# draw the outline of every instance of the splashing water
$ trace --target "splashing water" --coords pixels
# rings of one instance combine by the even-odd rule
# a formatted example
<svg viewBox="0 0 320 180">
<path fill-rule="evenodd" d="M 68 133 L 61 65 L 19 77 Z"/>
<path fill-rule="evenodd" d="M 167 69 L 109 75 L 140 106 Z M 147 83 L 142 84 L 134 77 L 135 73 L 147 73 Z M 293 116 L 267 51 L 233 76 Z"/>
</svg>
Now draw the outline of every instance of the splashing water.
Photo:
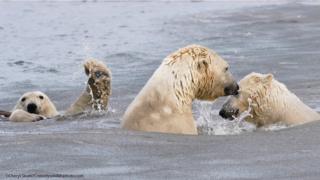
<svg viewBox="0 0 320 180">
<path fill-rule="evenodd" d="M 197 102 L 197 108 L 199 115 L 197 119 L 198 131 L 200 134 L 209 135 L 234 135 L 239 134 L 245 132 L 251 132 L 257 130 L 255 125 L 245 121 L 245 117 L 252 117 L 251 111 L 253 106 L 252 99 L 248 99 L 249 106 L 247 110 L 241 113 L 239 117 L 234 117 L 234 120 L 231 121 L 220 118 L 217 114 L 219 114 L 218 110 L 211 110 L 212 104 L 204 102 Z M 261 128 L 258 130 L 267 131 L 275 131 L 290 127 L 282 123 L 276 123 Z"/>
<path fill-rule="evenodd" d="M 253 115 L 251 114 L 252 106 L 252 100 L 251 98 L 247 98 L 249 99 L 247 100 L 249 105 L 248 104 L 248 109 L 240 114 L 240 116 L 238 117 L 233 116 L 234 120 L 243 121 L 244 121 L 246 117 L 251 117 L 252 119 Z"/>
<path fill-rule="evenodd" d="M 72 73 L 72 80 L 76 82 L 79 81 L 79 78 L 83 78 L 83 74 L 84 75 L 82 68 L 83 70 L 83 60 L 92 59 L 93 59 L 93 52 L 91 47 L 92 47 L 92 45 L 90 46 L 88 43 L 84 42 L 83 44 L 82 42 L 83 53 L 84 53 L 83 57 L 81 55 L 81 59 L 82 58 L 84 59 L 80 61 L 75 63 L 79 68 L 77 68 L 78 70 Z"/>
<path fill-rule="evenodd" d="M 251 112 L 252 100 L 248 98 L 249 106 L 248 110 L 247 110 L 240 114 L 240 116 L 232 121 L 227 120 L 223 119 L 218 116 L 217 117 L 218 111 L 216 110 L 211 111 L 211 104 L 203 102 L 199 102 L 199 107 L 198 111 L 199 113 L 199 118 L 197 118 L 197 120 L 198 130 L 200 134 L 215 135 L 232 135 L 239 134 L 243 132 L 251 132 L 255 130 L 256 130 L 256 126 L 252 124 L 245 121 L 244 119 L 249 116 L 253 116 L 249 113 Z"/>
<path fill-rule="evenodd" d="M 85 58 L 87 59 L 92 58 L 92 54 L 93 54 L 91 46 L 87 43 L 83 43 L 82 46 L 83 44 L 83 49 L 85 54 Z"/>
</svg>

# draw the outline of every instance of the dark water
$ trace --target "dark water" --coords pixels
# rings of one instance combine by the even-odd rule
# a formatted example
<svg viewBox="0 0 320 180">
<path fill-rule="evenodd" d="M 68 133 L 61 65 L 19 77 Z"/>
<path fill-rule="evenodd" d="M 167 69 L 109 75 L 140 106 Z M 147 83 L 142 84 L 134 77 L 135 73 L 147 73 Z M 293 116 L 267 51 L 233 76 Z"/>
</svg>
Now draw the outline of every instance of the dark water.
<svg viewBox="0 0 320 180">
<path fill-rule="evenodd" d="M 246 124 L 229 123 L 217 116 L 217 112 L 225 98 L 220 99 L 214 103 L 194 102 L 195 116 L 204 135 L 196 137 L 130 132 L 119 130 L 120 119 L 127 106 L 138 92 L 165 56 L 179 48 L 192 43 L 201 44 L 213 49 L 229 62 L 232 72 L 238 80 L 250 72 L 273 73 L 277 79 L 283 82 L 307 104 L 320 111 L 320 68 L 320 6 L 312 0 L 307 3 L 279 1 L 280 2 L 234 1 L 230 2 L 218 1 L 214 2 L 159 2 L 139 3 L 135 2 L 109 3 L 91 3 L 69 2 L 51 3 L 27 2 L 0 2 L 0 86 L 0 109 L 11 109 L 21 94 L 31 90 L 41 90 L 48 94 L 61 111 L 68 107 L 77 97 L 85 86 L 86 79 L 82 67 L 83 60 L 88 57 L 100 58 L 112 69 L 113 79 L 113 93 L 110 103 L 110 111 L 105 114 L 91 114 L 64 121 L 47 120 L 35 123 L 12 123 L 0 120 L 0 143 L 1 149 L 0 162 L 0 174 L 13 173 L 59 173 L 84 174 L 87 179 L 104 179 L 102 174 L 113 178 L 156 179 L 172 178 L 189 179 L 236 179 L 240 178 L 267 179 L 315 179 L 319 177 L 320 143 L 317 137 L 320 127 L 319 123 L 277 131 L 258 131 Z M 251 131 L 234 136 L 206 136 L 206 134 L 236 134 L 243 131 Z"/>
</svg>

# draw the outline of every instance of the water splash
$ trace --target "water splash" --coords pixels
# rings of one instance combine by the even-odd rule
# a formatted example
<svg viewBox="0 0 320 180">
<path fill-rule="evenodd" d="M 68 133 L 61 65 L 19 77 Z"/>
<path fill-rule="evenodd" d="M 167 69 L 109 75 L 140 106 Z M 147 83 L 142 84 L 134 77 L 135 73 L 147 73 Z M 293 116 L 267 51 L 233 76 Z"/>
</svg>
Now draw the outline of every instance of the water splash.
<svg viewBox="0 0 320 180">
<path fill-rule="evenodd" d="M 83 54 L 82 57 L 84 58 L 78 59 L 75 63 L 77 67 L 78 67 L 76 71 L 72 73 L 72 80 L 75 81 L 79 81 L 79 79 L 84 77 L 83 68 L 83 64 L 84 60 L 91 59 L 94 57 L 93 54 L 93 49 L 95 48 L 92 48 L 93 46 L 86 42 L 83 42 L 82 45 L 83 50 Z"/>
<path fill-rule="evenodd" d="M 233 116 L 233 117 L 235 120 L 244 121 L 246 117 L 253 117 L 252 113 L 251 115 L 252 107 L 252 99 L 248 98 L 248 101 L 247 99 L 249 106 L 248 104 L 248 109 L 240 114 L 240 116 L 238 117 Z"/>
<path fill-rule="evenodd" d="M 249 116 L 253 116 L 249 113 L 251 112 L 252 100 L 248 98 L 249 106 L 248 110 L 244 111 L 238 118 L 236 118 L 232 121 L 227 120 L 223 119 L 218 116 L 217 117 L 218 111 L 216 110 L 211 111 L 211 104 L 207 103 L 199 102 L 198 111 L 199 109 L 199 118 L 197 118 L 197 120 L 198 130 L 200 134 L 215 135 L 232 135 L 239 134 L 245 132 L 251 132 L 255 130 L 256 130 L 256 126 L 252 124 L 245 121 L 244 119 Z"/>
<path fill-rule="evenodd" d="M 93 55 L 92 50 L 91 45 L 90 47 L 88 43 L 83 43 L 83 48 L 85 55 L 86 59 L 92 58 L 92 53 Z"/>
<path fill-rule="evenodd" d="M 234 135 L 246 132 L 256 131 L 257 129 L 255 125 L 245 121 L 245 117 L 252 117 L 251 111 L 253 106 L 252 99 L 248 99 L 249 106 L 247 110 L 241 113 L 239 117 L 234 117 L 234 120 L 231 121 L 223 119 L 216 114 L 219 114 L 218 110 L 211 110 L 212 104 L 208 103 L 200 102 L 197 103 L 197 108 L 199 117 L 196 119 L 198 127 L 198 133 L 206 135 Z M 264 131 L 275 131 L 290 127 L 280 122 L 263 127 L 258 129 Z"/>
</svg>

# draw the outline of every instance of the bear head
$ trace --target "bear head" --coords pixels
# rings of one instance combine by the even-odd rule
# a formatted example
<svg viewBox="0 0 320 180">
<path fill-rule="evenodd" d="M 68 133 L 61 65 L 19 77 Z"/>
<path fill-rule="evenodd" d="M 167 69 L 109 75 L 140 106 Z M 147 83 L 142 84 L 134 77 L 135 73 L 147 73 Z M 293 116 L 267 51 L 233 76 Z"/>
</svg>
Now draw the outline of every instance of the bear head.
<svg viewBox="0 0 320 180">
<path fill-rule="evenodd" d="M 39 91 L 36 91 L 32 92 L 28 92 L 21 96 L 15 107 L 15 109 L 20 109 L 30 113 L 35 114 L 41 115 L 47 117 L 52 117 L 58 115 L 56 108 L 52 102 L 47 95 Z"/>
<path fill-rule="evenodd" d="M 248 112 L 252 115 L 246 117 L 246 120 L 250 122 L 254 122 L 256 118 L 258 118 L 260 114 L 264 113 L 269 109 L 270 111 L 270 106 L 265 106 L 270 99 L 270 95 L 271 89 L 270 87 L 274 79 L 272 74 L 251 73 L 238 82 L 240 87 L 238 95 L 231 96 L 227 99 L 219 113 L 220 116 L 227 119 L 232 120 L 236 117 L 240 117 L 238 116 L 245 111 L 249 110 L 252 112 Z"/>
<path fill-rule="evenodd" d="M 173 79 L 175 92 L 178 99 L 183 101 L 189 97 L 201 100 L 208 100 L 212 101 L 221 96 L 234 95 L 238 94 L 239 87 L 237 83 L 233 78 L 231 73 L 229 70 L 229 66 L 227 62 L 217 54 L 213 51 L 205 47 L 197 45 L 192 45 L 184 48 L 171 55 L 165 59 L 164 63 L 171 68 L 171 71 Z"/>
</svg>

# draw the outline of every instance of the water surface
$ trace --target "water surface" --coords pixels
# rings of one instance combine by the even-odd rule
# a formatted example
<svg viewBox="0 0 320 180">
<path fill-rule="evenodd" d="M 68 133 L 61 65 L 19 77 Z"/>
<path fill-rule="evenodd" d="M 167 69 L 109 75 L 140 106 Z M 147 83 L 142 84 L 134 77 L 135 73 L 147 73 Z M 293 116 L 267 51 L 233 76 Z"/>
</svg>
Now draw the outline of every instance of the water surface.
<svg viewBox="0 0 320 180">
<path fill-rule="evenodd" d="M 144 179 L 157 178 L 206 179 L 210 178 L 225 179 L 251 178 L 258 179 L 317 179 L 320 175 L 318 170 L 320 159 L 318 155 L 320 151 L 318 134 L 320 127 L 318 123 L 277 131 L 260 131 L 247 124 L 223 120 L 217 114 L 225 98 L 221 98 L 213 103 L 195 101 L 194 106 L 194 115 L 203 134 L 197 137 L 130 132 L 119 129 L 120 119 L 126 108 L 164 58 L 170 53 L 189 44 L 200 44 L 213 49 L 229 62 L 234 76 L 238 80 L 250 72 L 273 73 L 277 79 L 284 83 L 308 105 L 318 110 L 320 106 L 320 83 L 319 79 L 320 47 L 320 6 L 312 1 L 294 3 L 283 1 L 272 2 L 246 1 L 217 1 L 213 2 L 155 2 L 143 3 L 115 2 L 111 3 L 49 2 L 0 2 L 0 64 L 1 68 L 0 81 L 0 109 L 10 110 L 23 92 L 34 90 L 40 90 L 48 94 L 61 111 L 67 108 L 77 97 L 84 88 L 86 80 L 82 67 L 83 60 L 88 57 L 99 58 L 110 67 L 113 75 L 112 86 L 113 92 L 110 103 L 110 111 L 104 114 L 97 113 L 81 116 L 65 121 L 46 120 L 34 123 L 12 123 L 0 120 L 0 142 L 1 149 L 0 162 L 0 174 L 13 173 L 63 173 L 84 174 L 87 179 L 103 179 L 103 175 L 119 179 L 128 178 Z M 218 134 L 240 134 L 231 136 L 206 136 Z"/>
</svg>

